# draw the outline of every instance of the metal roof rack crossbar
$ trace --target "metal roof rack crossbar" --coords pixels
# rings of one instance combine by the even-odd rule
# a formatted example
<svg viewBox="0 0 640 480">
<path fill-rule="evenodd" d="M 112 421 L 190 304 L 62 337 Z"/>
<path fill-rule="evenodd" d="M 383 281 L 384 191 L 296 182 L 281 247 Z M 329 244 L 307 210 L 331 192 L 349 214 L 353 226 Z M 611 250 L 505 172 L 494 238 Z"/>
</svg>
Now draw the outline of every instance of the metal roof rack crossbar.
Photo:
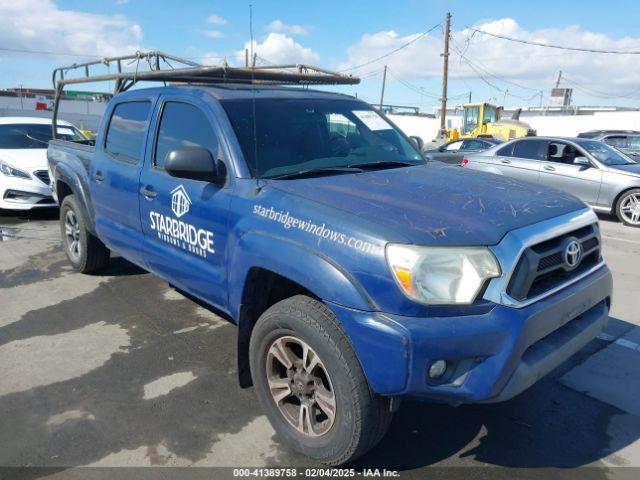
<svg viewBox="0 0 640 480">
<path fill-rule="evenodd" d="M 159 82 L 196 83 L 202 85 L 210 85 L 230 83 L 238 83 L 262 85 L 354 85 L 360 82 L 359 78 L 304 64 L 293 64 L 266 66 L 229 67 L 226 63 L 221 66 L 204 66 L 190 60 L 171 55 L 160 51 L 148 51 L 125 56 L 107 57 L 99 60 L 57 68 L 53 71 L 52 79 L 55 90 L 52 127 L 53 131 L 53 138 L 56 138 L 57 115 L 63 91 L 66 85 L 114 81 L 114 95 L 127 90 L 140 81 L 155 81 Z M 99 65 L 108 66 L 116 64 L 117 72 L 104 74 L 91 75 L 90 68 Z M 135 63 L 135 71 L 123 71 L 122 62 Z M 84 69 L 84 76 L 70 78 L 67 73 Z M 149 69 L 139 70 L 141 62 L 144 67 L 145 60 Z M 171 62 L 180 64 L 177 69 Z"/>
</svg>

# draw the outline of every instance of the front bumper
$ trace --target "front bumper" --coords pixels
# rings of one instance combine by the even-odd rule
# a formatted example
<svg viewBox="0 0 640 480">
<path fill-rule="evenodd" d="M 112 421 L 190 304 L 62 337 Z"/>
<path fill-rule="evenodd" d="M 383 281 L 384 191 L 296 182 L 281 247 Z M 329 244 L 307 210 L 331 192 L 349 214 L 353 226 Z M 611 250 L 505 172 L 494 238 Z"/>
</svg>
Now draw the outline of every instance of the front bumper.
<svg viewBox="0 0 640 480">
<path fill-rule="evenodd" d="M 551 296 L 521 309 L 496 304 L 489 312 L 479 315 L 447 317 L 420 318 L 352 310 L 333 304 L 328 305 L 340 320 L 350 337 L 370 385 L 374 392 L 384 395 L 414 397 L 455 404 L 504 401 L 523 391 L 581 349 L 602 331 L 607 324 L 612 288 L 612 278 L 608 267 L 604 266 L 589 276 Z M 445 359 L 452 366 L 440 381 L 429 380 L 427 372 L 430 364 L 436 359 Z"/>
<path fill-rule="evenodd" d="M 21 210 L 29 210 L 34 208 L 51 207 L 58 206 L 53 198 L 50 186 L 37 178 L 27 179 L 7 177 L 0 174 L 0 205 L 0 209 Z"/>
</svg>

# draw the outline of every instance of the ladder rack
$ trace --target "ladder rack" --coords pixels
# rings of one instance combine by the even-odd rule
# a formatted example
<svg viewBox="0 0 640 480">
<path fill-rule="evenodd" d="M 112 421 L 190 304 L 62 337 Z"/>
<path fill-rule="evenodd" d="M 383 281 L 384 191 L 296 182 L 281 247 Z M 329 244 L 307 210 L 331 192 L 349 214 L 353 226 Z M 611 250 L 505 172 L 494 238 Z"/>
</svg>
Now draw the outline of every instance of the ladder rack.
<svg viewBox="0 0 640 480">
<path fill-rule="evenodd" d="M 114 81 L 114 95 L 127 90 L 142 81 L 184 83 L 189 84 L 212 85 L 230 83 L 238 83 L 260 85 L 354 85 L 360 82 L 359 78 L 304 64 L 293 64 L 266 66 L 229 67 L 226 63 L 221 66 L 204 66 L 195 62 L 159 51 L 137 52 L 131 55 L 115 57 L 106 57 L 99 60 L 57 68 L 53 71 L 52 80 L 55 91 L 52 126 L 53 130 L 53 138 L 56 138 L 59 103 L 66 85 Z M 117 72 L 104 74 L 91 75 L 90 68 L 102 65 L 108 67 L 113 64 L 117 65 Z M 123 71 L 123 61 L 131 65 L 135 63 L 135 71 Z M 69 77 L 68 73 L 84 69 L 84 76 Z M 140 69 L 141 65 L 149 68 Z"/>
</svg>

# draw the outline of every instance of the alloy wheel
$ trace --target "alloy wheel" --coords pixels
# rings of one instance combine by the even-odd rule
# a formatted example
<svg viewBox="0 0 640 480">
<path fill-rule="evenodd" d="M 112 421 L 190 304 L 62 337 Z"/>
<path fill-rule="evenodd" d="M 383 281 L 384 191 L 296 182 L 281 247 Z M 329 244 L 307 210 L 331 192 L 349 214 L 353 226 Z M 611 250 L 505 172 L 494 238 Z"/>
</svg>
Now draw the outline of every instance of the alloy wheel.
<svg viewBox="0 0 640 480">
<path fill-rule="evenodd" d="M 620 209 L 621 214 L 628 223 L 635 225 L 640 225 L 640 194 L 636 193 L 633 193 L 628 195 L 623 199 L 621 204 Z"/>
<path fill-rule="evenodd" d="M 80 226 L 76 215 L 73 210 L 69 210 L 66 212 L 64 225 L 65 229 L 65 236 L 68 252 L 73 260 L 77 260 L 81 257 Z"/>
<path fill-rule="evenodd" d="M 336 414 L 336 398 L 329 375 L 322 361 L 315 351 L 305 342 L 293 336 L 284 336 L 277 339 L 272 343 L 267 352 L 266 371 L 269 390 L 277 407 L 289 424 L 302 434 L 313 437 L 322 436 L 330 430 L 334 422 Z"/>
</svg>

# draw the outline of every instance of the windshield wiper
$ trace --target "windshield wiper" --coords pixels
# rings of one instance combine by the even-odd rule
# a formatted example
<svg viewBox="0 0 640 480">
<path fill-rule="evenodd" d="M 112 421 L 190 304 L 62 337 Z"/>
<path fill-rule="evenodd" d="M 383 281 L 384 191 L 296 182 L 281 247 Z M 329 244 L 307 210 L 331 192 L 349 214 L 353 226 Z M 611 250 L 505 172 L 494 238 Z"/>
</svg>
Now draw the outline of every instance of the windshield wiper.
<svg viewBox="0 0 640 480">
<path fill-rule="evenodd" d="M 406 166 L 413 166 L 420 165 L 420 163 L 410 162 L 409 161 L 397 161 L 385 161 L 371 162 L 367 162 L 352 164 L 348 165 L 349 168 L 357 168 L 361 169 L 376 168 L 390 168 Z"/>
<path fill-rule="evenodd" d="M 43 141 L 45 140 L 39 139 L 34 137 L 29 134 L 25 134 L 25 136 L 29 139 L 33 141 L 38 142 L 45 145 L 48 145 L 48 141 Z"/>
<path fill-rule="evenodd" d="M 302 178 L 309 177 L 318 176 L 326 174 L 339 173 L 357 173 L 362 172 L 362 169 L 354 166 L 349 166 L 345 167 L 330 167 L 316 168 L 298 171 L 270 177 L 267 179 L 283 179 Z"/>
</svg>

